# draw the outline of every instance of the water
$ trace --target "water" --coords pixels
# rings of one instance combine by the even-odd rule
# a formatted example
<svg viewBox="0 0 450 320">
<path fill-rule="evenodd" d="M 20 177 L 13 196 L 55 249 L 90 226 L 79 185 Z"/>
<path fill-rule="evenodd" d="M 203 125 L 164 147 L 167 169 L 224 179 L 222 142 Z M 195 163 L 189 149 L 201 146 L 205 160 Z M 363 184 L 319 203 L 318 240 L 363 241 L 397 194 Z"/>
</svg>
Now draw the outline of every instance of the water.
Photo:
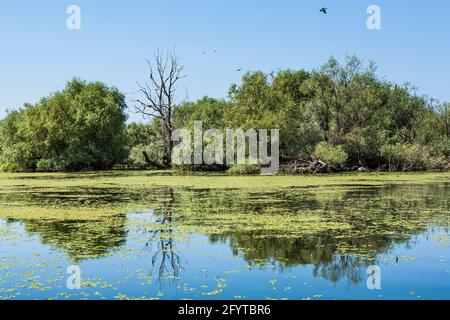
<svg viewBox="0 0 450 320">
<path fill-rule="evenodd" d="M 449 210 L 450 188 L 447 182 L 437 181 L 423 184 L 348 185 L 277 188 L 235 188 L 231 189 L 154 186 L 113 189 L 69 187 L 43 190 L 43 185 L 31 191 L 29 186 L 17 185 L 15 192 L 0 192 L 0 204 L 14 212 L 42 209 L 65 213 L 63 217 L 45 219 L 41 216 L 17 214 L 18 218 L 0 218 L 0 299 L 301 299 L 450 299 L 450 257 Z M 124 210 L 123 214 L 87 219 L 84 215 L 68 214 L 67 208 L 90 207 L 111 209 L 136 202 L 145 204 L 146 210 Z M 66 283 L 68 278 L 67 267 L 77 265 L 82 271 L 81 290 L 68 290 Z M 369 290 L 367 267 L 379 265 L 381 289 Z"/>
</svg>

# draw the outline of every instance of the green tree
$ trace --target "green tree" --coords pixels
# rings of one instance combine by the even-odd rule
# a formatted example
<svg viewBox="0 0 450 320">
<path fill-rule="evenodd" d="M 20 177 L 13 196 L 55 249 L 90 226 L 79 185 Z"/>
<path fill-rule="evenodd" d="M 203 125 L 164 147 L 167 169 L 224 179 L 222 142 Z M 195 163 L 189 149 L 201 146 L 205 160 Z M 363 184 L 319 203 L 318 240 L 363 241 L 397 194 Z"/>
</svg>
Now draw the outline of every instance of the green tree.
<svg viewBox="0 0 450 320">
<path fill-rule="evenodd" d="M 25 105 L 21 110 L 10 112 L 1 125 L 0 134 L 3 144 L 2 162 L 4 169 L 23 170 L 69 170 L 92 169 L 106 169 L 126 158 L 125 112 L 126 105 L 123 96 L 116 88 L 109 88 L 104 84 L 97 82 L 90 83 L 75 79 L 68 83 L 64 90 L 53 94 L 40 100 L 36 105 Z"/>
<path fill-rule="evenodd" d="M 306 105 L 313 94 L 308 86 L 309 73 L 303 70 L 293 71 L 288 71 L 267 75 L 261 72 L 248 73 L 244 76 L 240 85 L 233 85 L 230 89 L 230 94 L 232 105 L 226 112 L 227 123 L 234 127 L 261 129 L 280 129 L 280 156 L 285 159 L 309 157 L 314 149 L 314 145 L 320 140 L 318 125 L 307 108 Z"/>
</svg>

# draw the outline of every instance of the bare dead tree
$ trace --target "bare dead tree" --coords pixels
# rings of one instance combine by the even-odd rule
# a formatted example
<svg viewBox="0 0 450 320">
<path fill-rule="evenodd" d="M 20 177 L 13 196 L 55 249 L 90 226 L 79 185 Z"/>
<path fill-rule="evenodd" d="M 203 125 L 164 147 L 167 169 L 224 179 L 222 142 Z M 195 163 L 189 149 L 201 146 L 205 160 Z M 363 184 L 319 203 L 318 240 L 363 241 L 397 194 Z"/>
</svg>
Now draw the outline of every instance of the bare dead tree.
<svg viewBox="0 0 450 320">
<path fill-rule="evenodd" d="M 184 67 L 179 63 L 179 59 L 175 52 L 167 53 L 158 50 L 153 57 L 153 61 L 147 60 L 149 68 L 149 81 L 143 85 L 138 82 L 139 92 L 143 97 L 136 100 L 136 112 L 159 120 L 162 126 L 162 133 L 164 153 L 164 165 L 169 166 L 171 162 L 173 143 L 171 139 L 173 130 L 173 111 L 177 98 L 176 93 L 179 81 L 185 77 L 183 73 Z"/>
</svg>

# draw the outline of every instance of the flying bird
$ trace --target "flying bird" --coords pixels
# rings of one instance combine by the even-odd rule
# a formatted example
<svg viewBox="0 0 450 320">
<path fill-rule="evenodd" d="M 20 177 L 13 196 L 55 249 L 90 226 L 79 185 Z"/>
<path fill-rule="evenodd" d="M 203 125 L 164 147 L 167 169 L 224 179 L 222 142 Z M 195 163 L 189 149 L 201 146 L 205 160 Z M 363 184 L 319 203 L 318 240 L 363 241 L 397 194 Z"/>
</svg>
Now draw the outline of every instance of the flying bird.
<svg viewBox="0 0 450 320">
<path fill-rule="evenodd" d="M 324 7 L 322 7 L 319 12 L 324 13 L 322 14 L 327 14 L 327 12 L 328 8 Z"/>
<path fill-rule="evenodd" d="M 236 70 L 236 72 L 240 72 L 244 69 L 242 68 L 240 68 Z"/>
</svg>

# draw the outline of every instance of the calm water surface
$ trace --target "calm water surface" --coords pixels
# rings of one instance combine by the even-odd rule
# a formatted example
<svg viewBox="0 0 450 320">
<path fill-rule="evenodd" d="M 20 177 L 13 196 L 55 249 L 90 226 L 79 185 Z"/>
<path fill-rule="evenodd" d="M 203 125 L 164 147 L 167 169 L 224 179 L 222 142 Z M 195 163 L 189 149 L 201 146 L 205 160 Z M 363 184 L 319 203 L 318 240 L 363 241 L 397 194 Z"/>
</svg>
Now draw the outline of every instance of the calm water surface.
<svg viewBox="0 0 450 320">
<path fill-rule="evenodd" d="M 33 218 L 0 218 L 0 299 L 450 299 L 450 261 L 449 210 L 450 186 L 446 181 L 426 184 L 370 186 L 346 186 L 266 189 L 262 192 L 236 188 L 231 190 L 155 187 L 138 190 L 102 190 L 98 188 L 82 188 L 45 192 L 38 189 L 33 191 L 21 189 L 13 193 L 0 193 L 0 205 L 11 206 L 26 203 L 32 208 L 41 206 L 61 208 L 132 202 L 144 202 L 148 208 L 144 210 L 124 210 L 123 214 L 90 220 L 73 217 L 53 219 Z M 83 273 L 81 290 L 68 290 L 67 285 L 67 266 L 78 265 Z M 369 290 L 367 286 L 367 267 L 378 265 L 381 271 L 381 290 Z"/>
</svg>

